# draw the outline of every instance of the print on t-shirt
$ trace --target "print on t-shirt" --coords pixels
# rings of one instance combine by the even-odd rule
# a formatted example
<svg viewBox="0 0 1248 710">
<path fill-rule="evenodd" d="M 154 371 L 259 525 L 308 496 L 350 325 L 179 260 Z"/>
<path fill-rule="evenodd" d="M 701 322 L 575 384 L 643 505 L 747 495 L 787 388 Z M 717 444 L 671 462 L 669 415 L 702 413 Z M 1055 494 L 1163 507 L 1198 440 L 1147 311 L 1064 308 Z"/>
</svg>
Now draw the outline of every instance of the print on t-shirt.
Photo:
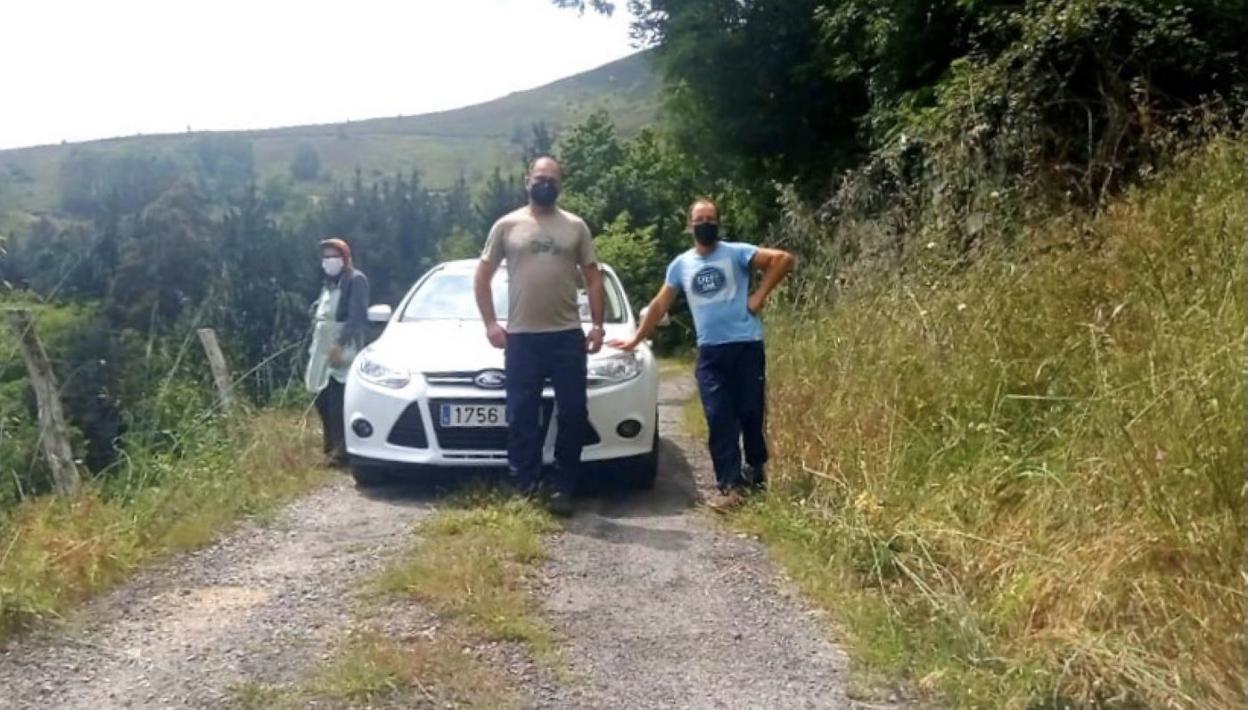
<svg viewBox="0 0 1248 710">
<path fill-rule="evenodd" d="M 545 234 L 538 234 L 533 237 L 529 246 L 531 253 L 535 254 L 549 253 L 557 256 L 561 254 L 561 250 L 553 237 Z"/>
<path fill-rule="evenodd" d="M 735 297 L 736 287 L 735 271 L 728 259 L 722 259 L 715 262 L 707 264 L 692 274 L 686 288 L 690 298 L 695 299 L 701 303 L 715 303 L 731 301 Z"/>
</svg>

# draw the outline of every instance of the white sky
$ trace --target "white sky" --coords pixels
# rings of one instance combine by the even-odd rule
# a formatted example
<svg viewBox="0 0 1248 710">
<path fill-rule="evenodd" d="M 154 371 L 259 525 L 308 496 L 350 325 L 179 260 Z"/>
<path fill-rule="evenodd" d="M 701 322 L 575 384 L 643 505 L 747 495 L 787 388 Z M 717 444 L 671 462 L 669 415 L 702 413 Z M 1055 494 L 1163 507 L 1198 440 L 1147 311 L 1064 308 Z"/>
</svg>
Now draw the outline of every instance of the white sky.
<svg viewBox="0 0 1248 710">
<path fill-rule="evenodd" d="M 630 54 L 627 13 L 620 7 L 613 19 L 556 8 L 546 0 L 115 0 L 0 0 L 0 148 L 117 136 L 208 129 L 257 128 L 416 114 L 468 105 L 572 75 Z"/>
</svg>

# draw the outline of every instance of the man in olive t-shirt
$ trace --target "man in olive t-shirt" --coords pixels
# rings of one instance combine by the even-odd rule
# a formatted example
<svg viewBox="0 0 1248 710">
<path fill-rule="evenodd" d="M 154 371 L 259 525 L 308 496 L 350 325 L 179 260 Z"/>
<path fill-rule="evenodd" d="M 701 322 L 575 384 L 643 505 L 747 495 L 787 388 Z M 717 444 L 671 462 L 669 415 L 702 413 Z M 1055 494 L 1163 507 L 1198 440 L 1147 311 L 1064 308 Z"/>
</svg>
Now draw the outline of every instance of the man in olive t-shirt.
<svg viewBox="0 0 1248 710">
<path fill-rule="evenodd" d="M 588 226 L 580 218 L 555 206 L 562 180 L 560 163 L 544 156 L 533 162 L 527 184 L 530 204 L 499 219 L 491 229 L 475 278 L 476 300 L 485 325 L 487 338 L 496 347 L 505 349 L 509 466 L 519 488 L 530 493 L 541 483 L 542 445 L 542 389 L 547 379 L 552 383 L 557 411 L 556 469 L 550 501 L 551 512 L 563 515 L 571 514 L 570 496 L 579 478 L 581 454 L 588 428 L 586 387 L 587 353 L 597 353 L 602 348 L 605 293 Z M 505 329 L 499 322 L 493 307 L 492 279 L 501 262 L 507 262 L 509 303 Z M 593 326 L 587 335 L 582 329 L 577 296 L 582 283 L 587 290 Z"/>
</svg>

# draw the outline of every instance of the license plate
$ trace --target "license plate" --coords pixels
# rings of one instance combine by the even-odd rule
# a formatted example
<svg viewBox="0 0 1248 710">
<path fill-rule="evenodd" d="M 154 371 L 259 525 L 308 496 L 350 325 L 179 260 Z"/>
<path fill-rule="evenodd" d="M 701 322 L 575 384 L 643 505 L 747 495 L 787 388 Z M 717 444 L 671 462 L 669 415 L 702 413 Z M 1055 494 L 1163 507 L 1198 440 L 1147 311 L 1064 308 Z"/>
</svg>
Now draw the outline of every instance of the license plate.
<svg viewBox="0 0 1248 710">
<path fill-rule="evenodd" d="M 476 405 L 464 404 L 443 404 L 440 408 L 440 423 L 443 428 L 485 428 L 506 426 L 506 406 L 499 404 Z"/>
</svg>

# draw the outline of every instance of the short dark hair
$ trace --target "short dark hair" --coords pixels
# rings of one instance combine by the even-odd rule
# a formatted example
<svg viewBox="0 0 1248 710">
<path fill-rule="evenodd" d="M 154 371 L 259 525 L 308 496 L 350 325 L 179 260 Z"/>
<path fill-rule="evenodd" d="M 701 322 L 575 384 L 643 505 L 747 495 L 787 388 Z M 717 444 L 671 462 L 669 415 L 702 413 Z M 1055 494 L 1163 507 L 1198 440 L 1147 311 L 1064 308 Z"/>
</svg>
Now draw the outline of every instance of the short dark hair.
<svg viewBox="0 0 1248 710">
<path fill-rule="evenodd" d="M 546 153 L 540 154 L 533 158 L 529 166 L 529 172 L 532 173 L 537 163 L 543 160 L 549 160 L 553 162 L 558 166 L 560 175 L 562 176 L 562 164 L 560 160 L 553 155 Z"/>
<path fill-rule="evenodd" d="M 691 203 L 686 214 L 690 217 L 692 216 L 692 212 L 699 204 L 705 204 L 710 206 L 715 209 L 717 218 L 719 215 L 719 208 L 715 201 L 706 196 L 699 196 Z"/>
</svg>

